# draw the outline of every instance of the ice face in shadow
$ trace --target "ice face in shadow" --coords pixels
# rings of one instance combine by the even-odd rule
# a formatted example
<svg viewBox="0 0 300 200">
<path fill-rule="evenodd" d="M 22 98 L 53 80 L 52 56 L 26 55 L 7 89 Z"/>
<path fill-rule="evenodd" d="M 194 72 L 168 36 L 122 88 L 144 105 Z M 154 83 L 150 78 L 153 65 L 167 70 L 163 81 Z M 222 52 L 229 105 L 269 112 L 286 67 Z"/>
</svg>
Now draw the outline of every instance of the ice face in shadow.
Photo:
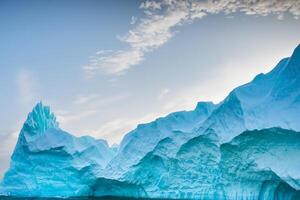
<svg viewBox="0 0 300 200">
<path fill-rule="evenodd" d="M 38 103 L 28 117 L 20 133 L 18 141 L 11 159 L 10 168 L 6 173 L 1 184 L 1 192 L 7 195 L 22 196 L 79 196 L 83 195 L 86 196 L 91 194 L 91 190 L 90 186 L 94 179 L 95 175 L 93 175 L 94 171 L 98 171 L 103 169 L 113 156 L 114 152 L 108 147 L 106 141 L 100 140 L 96 140 L 91 137 L 86 136 L 77 138 L 60 129 L 55 117 L 48 107 L 42 105 L 42 103 Z"/>
</svg>

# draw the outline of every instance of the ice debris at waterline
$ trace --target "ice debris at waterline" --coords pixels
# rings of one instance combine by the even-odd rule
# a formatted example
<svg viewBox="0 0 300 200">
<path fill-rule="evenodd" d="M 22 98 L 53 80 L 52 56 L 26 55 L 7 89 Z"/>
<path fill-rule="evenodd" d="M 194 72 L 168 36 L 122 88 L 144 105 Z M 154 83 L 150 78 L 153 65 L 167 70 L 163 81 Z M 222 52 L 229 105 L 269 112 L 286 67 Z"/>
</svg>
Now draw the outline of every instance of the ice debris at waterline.
<svg viewBox="0 0 300 200">
<path fill-rule="evenodd" d="M 59 128 L 54 115 L 49 108 L 39 103 L 28 116 L 20 133 L 18 141 L 11 159 L 10 169 L 6 173 L 0 185 L 0 194 L 11 196 L 65 197 L 92 196 L 110 196 L 154 198 L 197 199 L 240 200 L 300 200 L 300 181 L 300 51 L 299 45 L 291 57 L 283 59 L 272 71 L 266 74 L 259 74 L 249 83 L 236 88 L 219 104 L 214 104 L 210 102 L 199 102 L 194 110 L 175 112 L 149 123 L 139 125 L 125 136 L 117 150 L 109 147 L 104 140 L 97 140 L 90 137 L 75 137 Z"/>
</svg>

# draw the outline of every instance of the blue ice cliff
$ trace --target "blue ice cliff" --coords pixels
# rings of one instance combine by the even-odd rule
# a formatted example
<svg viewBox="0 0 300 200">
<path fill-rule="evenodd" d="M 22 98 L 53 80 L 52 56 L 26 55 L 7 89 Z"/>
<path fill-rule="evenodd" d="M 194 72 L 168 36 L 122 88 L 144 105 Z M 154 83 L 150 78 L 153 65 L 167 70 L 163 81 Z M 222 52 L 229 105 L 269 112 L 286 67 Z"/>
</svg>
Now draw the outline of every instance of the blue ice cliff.
<svg viewBox="0 0 300 200">
<path fill-rule="evenodd" d="M 214 104 L 210 102 L 199 102 L 194 110 L 175 112 L 149 123 L 139 125 L 125 136 L 118 148 L 109 148 L 106 142 L 88 137 L 77 138 L 61 130 L 49 108 L 38 104 L 29 115 L 20 133 L 19 139 L 12 157 L 10 168 L 5 175 L 0 187 L 0 193 L 5 195 L 20 196 L 118 196 L 156 198 L 195 199 L 254 200 L 258 199 L 269 200 L 295 200 L 300 199 L 300 59 L 300 46 L 298 46 L 291 57 L 281 60 L 271 72 L 257 75 L 252 81 L 235 89 L 219 104 Z"/>
</svg>

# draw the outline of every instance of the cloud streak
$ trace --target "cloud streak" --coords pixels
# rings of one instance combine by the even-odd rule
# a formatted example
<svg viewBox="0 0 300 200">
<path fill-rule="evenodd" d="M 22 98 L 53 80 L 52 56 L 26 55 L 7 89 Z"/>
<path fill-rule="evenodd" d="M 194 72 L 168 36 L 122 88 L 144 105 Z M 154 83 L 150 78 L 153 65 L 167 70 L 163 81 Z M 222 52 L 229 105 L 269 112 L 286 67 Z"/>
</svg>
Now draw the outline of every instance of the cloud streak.
<svg viewBox="0 0 300 200">
<path fill-rule="evenodd" d="M 60 110 L 56 111 L 57 118 L 59 122 L 63 125 L 70 124 L 93 116 L 96 115 L 101 107 L 106 107 L 112 104 L 117 102 L 122 101 L 130 96 L 129 94 L 120 94 L 113 96 L 109 97 L 105 97 L 98 94 L 93 94 L 85 95 L 81 94 L 76 97 L 73 101 L 73 106 L 76 107 L 77 112 L 75 113 L 71 113 L 65 110 Z"/>
<path fill-rule="evenodd" d="M 18 137 L 19 133 L 18 131 L 10 131 L 0 130 L 0 138 L 1 142 L 0 149 L 0 181 L 3 177 L 4 173 L 9 167 L 10 156 L 12 153 Z"/>
<path fill-rule="evenodd" d="M 29 108 L 33 105 L 38 98 L 37 85 L 37 81 L 35 77 L 36 77 L 34 73 L 28 70 L 22 69 L 18 71 L 16 78 L 16 84 L 19 95 L 18 99 L 22 106 Z"/>
<path fill-rule="evenodd" d="M 86 73 L 91 76 L 99 71 L 103 71 L 109 74 L 120 74 L 132 67 L 139 64 L 143 61 L 146 54 L 160 47 L 170 40 L 175 34 L 174 28 L 201 18 L 209 14 L 215 14 L 222 13 L 229 14 L 239 12 L 249 15 L 258 15 L 265 16 L 271 14 L 277 15 L 278 19 L 282 19 L 285 13 L 289 13 L 297 19 L 300 15 L 300 5 L 298 0 L 213 0 L 188 0 L 184 1 L 180 0 L 146 0 L 141 3 L 140 7 L 143 11 L 144 15 L 141 19 L 134 18 L 134 23 L 135 27 L 126 34 L 118 39 L 128 45 L 128 48 L 124 50 L 106 51 L 99 52 L 92 56 L 87 65 L 83 67 Z"/>
<path fill-rule="evenodd" d="M 122 136 L 124 136 L 124 133 L 127 133 L 137 127 L 137 124 L 148 123 L 152 121 L 158 117 L 156 116 L 162 116 L 166 115 L 169 111 L 162 111 L 160 112 L 152 113 L 142 116 L 140 116 L 136 118 L 119 118 L 105 123 L 99 128 L 95 130 L 87 130 L 88 133 L 97 138 L 102 138 L 108 141 L 110 145 L 114 144 L 118 144 L 122 141 Z"/>
<path fill-rule="evenodd" d="M 168 88 L 163 88 L 160 92 L 160 93 L 157 98 L 159 100 L 163 99 L 164 97 L 170 93 L 170 89 Z"/>
</svg>

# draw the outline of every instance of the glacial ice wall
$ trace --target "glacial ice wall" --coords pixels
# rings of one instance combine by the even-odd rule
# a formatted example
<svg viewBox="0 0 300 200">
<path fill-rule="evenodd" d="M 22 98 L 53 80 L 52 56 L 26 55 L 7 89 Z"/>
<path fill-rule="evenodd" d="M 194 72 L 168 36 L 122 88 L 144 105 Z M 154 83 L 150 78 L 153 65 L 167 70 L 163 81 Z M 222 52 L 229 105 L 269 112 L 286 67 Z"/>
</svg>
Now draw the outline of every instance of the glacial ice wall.
<svg viewBox="0 0 300 200">
<path fill-rule="evenodd" d="M 274 128 L 262 130 L 248 131 L 241 134 L 228 143 L 219 144 L 215 133 L 212 131 L 207 134 L 193 138 L 182 145 L 170 138 L 164 139 L 136 165 L 132 166 L 120 181 L 111 182 L 109 188 L 112 190 L 105 190 L 106 195 L 114 195 L 159 198 L 192 199 L 246 200 L 251 199 L 256 200 L 261 199 L 272 200 L 276 199 L 289 200 L 295 200 L 299 198 L 300 180 L 300 132 L 291 131 L 279 128 Z M 100 191 L 104 181 L 103 179 L 99 179 L 96 183 L 95 188 L 99 188 L 96 194 L 103 195 Z M 171 147 L 177 149 L 175 154 L 171 155 L 165 152 Z M 128 188 L 130 185 L 131 191 Z"/>
</svg>

